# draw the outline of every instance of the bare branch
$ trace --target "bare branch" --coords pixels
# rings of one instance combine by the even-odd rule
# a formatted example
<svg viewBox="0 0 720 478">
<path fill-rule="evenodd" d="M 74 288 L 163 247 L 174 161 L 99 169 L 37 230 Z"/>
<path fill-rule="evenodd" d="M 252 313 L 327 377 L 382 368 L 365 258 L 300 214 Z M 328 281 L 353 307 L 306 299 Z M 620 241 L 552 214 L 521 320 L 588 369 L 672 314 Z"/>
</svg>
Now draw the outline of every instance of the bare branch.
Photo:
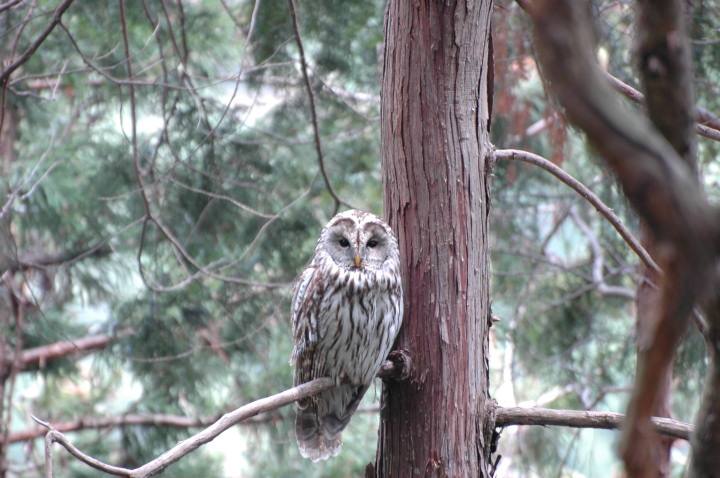
<svg viewBox="0 0 720 478">
<path fill-rule="evenodd" d="M 720 141 L 720 118 L 709 111 L 699 106 L 695 106 L 695 111 L 697 123 L 695 126 L 697 134 L 716 141 Z M 605 76 L 609 80 L 612 87 L 617 91 L 621 93 L 634 102 L 640 104 L 645 104 L 645 95 L 631 86 L 623 82 L 609 73 L 604 71 Z"/>
<path fill-rule="evenodd" d="M 210 426 L 220 418 L 221 414 L 208 417 L 191 417 L 179 415 L 161 414 L 124 414 L 108 417 L 84 417 L 74 420 L 51 423 L 52 429 L 61 433 L 71 432 L 94 429 L 104 429 L 127 426 L 157 426 L 177 428 L 193 428 Z M 47 427 L 38 426 L 9 434 L 8 443 L 24 442 L 45 436 L 49 432 Z M 282 417 L 277 414 L 272 414 L 268 412 L 264 412 L 253 417 L 248 418 L 239 424 L 248 425 L 269 422 Z"/>
<path fill-rule="evenodd" d="M 11 0 L 5 3 L 1 4 L 0 5 L 0 13 L 6 10 L 10 9 L 19 4 L 24 0 Z"/>
<path fill-rule="evenodd" d="M 308 75 L 308 68 L 306 60 L 302 41 L 299 30 L 294 0 L 288 0 L 288 4 L 291 16 L 292 24 L 296 42 L 299 52 L 301 69 L 308 96 L 316 151 L 320 171 L 328 191 L 335 201 L 335 207 L 333 215 L 337 213 L 341 205 L 345 205 L 353 209 L 355 207 L 340 199 L 330 181 L 325 168 L 318 123 L 313 90 Z"/>
<path fill-rule="evenodd" d="M 47 423 L 33 416 L 31 416 L 36 422 L 50 430 L 45 437 L 45 466 L 46 464 L 45 474 L 46 478 L 53 478 L 52 443 L 59 443 L 74 456 L 83 462 L 94 468 L 109 474 L 121 476 L 132 476 L 128 474 L 131 470 L 106 464 L 84 453 L 76 447 L 61 433 L 55 430 Z"/>
<path fill-rule="evenodd" d="M 51 137 L 49 146 L 43 153 L 26 178 L 22 183 L 16 187 L 8 194 L 6 203 L 0 209 L 0 220 L 7 215 L 16 200 L 24 200 L 30 197 L 37 188 L 40 183 L 44 181 L 56 166 L 58 161 L 51 164 L 40 177 L 39 179 L 35 180 L 35 177 L 48 155 L 52 148 L 54 143 L 54 137 Z M 24 193 L 21 192 L 26 186 L 28 190 Z M 33 184 L 29 183 L 34 180 Z"/>
<path fill-rule="evenodd" d="M 629 200 L 654 235 L 662 256 L 658 258 L 665 272 L 662 283 L 661 301 L 654 326 L 639 345 L 641 352 L 633 395 L 629 405 L 622 452 L 629 476 L 647 476 L 652 466 L 655 437 L 649 420 L 659 395 L 666 372 L 671 366 L 675 348 L 684 333 L 695 303 L 710 287 L 718 252 L 719 226 L 691 166 L 681 158 L 670 143 L 642 116 L 623 107 L 601 72 L 594 55 L 590 21 L 581 4 L 567 0 L 535 0 L 529 10 L 535 27 L 536 46 L 543 69 L 569 119 L 586 132 L 589 140 L 615 171 Z M 671 35 L 675 42 L 683 42 L 682 31 L 678 30 Z M 685 157 L 693 146 L 678 144 Z"/>
<path fill-rule="evenodd" d="M 16 59 L 0 73 L 0 85 L 6 85 L 10 75 L 30 58 L 60 22 L 63 14 L 71 4 L 73 0 L 64 0 L 55 10 L 50 22 L 25 52 L 20 57 Z"/>
<path fill-rule="evenodd" d="M 549 172 L 576 191 L 594 207 L 601 214 L 606 218 L 646 266 L 654 271 L 661 272 L 658 266 L 642 246 L 639 241 L 624 225 L 614 212 L 596 195 L 592 191 L 579 181 L 561 168 L 550 161 L 540 156 L 526 151 L 509 149 L 510 150 L 496 150 L 495 155 L 496 159 L 508 160 L 519 160 L 533 164 L 542 168 Z"/>
<path fill-rule="evenodd" d="M 587 239 L 590 244 L 593 258 L 592 273 L 593 284 L 601 294 L 615 296 L 625 298 L 631 300 L 635 299 L 635 291 L 627 287 L 608 285 L 605 280 L 604 267 L 604 253 L 599 240 L 590 227 L 580 216 L 574 208 L 570 208 L 570 216 L 580 230 Z"/>
<path fill-rule="evenodd" d="M 316 379 L 263 399 L 257 400 L 225 414 L 207 428 L 182 442 L 152 461 L 138 468 L 131 470 L 105 464 L 81 452 L 60 432 L 61 428 L 69 431 L 87 427 L 87 423 L 99 427 L 108 427 L 123 424 L 148 424 L 148 416 L 129 415 L 107 419 L 82 420 L 60 424 L 56 427 L 35 417 L 31 417 L 39 424 L 50 431 L 46 436 L 46 441 L 59 443 L 80 460 L 92 467 L 110 474 L 138 478 L 153 476 L 163 471 L 167 467 L 201 446 L 211 441 L 232 426 L 263 413 L 277 409 L 302 399 L 332 388 L 336 386 L 335 380 L 324 377 Z M 405 351 L 397 350 L 390 353 L 377 376 L 386 380 L 392 378 L 403 380 L 409 376 L 412 366 L 411 356 Z M 204 419 L 199 419 L 166 415 L 151 415 L 152 424 L 187 427 L 203 425 Z M 15 436 L 18 442 L 36 434 L 36 430 L 29 430 Z M 49 444 L 46 448 L 46 467 L 51 469 L 51 452 Z"/>
<path fill-rule="evenodd" d="M 174 447 L 150 462 L 138 468 L 131 470 L 110 465 L 101 462 L 81 452 L 60 432 L 54 429 L 48 423 L 37 421 L 51 430 L 45 439 L 59 443 L 80 460 L 92 467 L 109 474 L 137 478 L 144 478 L 158 474 L 174 463 L 201 446 L 211 441 L 223 432 L 246 419 L 267 411 L 276 409 L 304 398 L 335 387 L 335 380 L 325 377 L 314 380 L 266 398 L 261 399 L 246 405 L 224 415 L 214 424 L 193 436 L 179 443 Z"/>
<path fill-rule="evenodd" d="M 23 350 L 20 356 L 21 368 L 24 369 L 36 364 L 39 368 L 44 368 L 47 362 L 51 360 L 56 360 L 72 354 L 76 354 L 106 348 L 110 342 L 129 335 L 133 333 L 132 329 L 126 329 L 114 335 L 102 334 L 94 335 L 71 340 L 57 342 Z"/>
<path fill-rule="evenodd" d="M 522 407 L 498 407 L 495 411 L 495 426 L 500 427 L 519 425 L 559 426 L 577 428 L 621 429 L 625 419 L 625 415 L 619 413 L 591 411 L 563 410 L 534 407 L 530 408 Z M 655 430 L 659 433 L 670 437 L 688 440 L 695 429 L 693 425 L 666 418 L 654 417 L 651 420 Z"/>
</svg>

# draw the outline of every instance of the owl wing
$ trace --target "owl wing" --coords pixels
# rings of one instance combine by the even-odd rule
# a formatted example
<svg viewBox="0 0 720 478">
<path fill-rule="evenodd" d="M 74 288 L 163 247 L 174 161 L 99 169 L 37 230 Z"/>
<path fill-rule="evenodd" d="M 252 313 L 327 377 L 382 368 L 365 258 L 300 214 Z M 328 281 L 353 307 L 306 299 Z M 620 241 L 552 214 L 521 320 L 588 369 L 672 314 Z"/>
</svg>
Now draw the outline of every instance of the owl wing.
<svg viewBox="0 0 720 478">
<path fill-rule="evenodd" d="M 315 368 L 315 348 L 319 342 L 318 318 L 319 306 L 323 293 L 323 283 L 321 276 L 316 267 L 308 266 L 296 282 L 293 290 L 292 307 L 292 323 L 294 342 L 294 347 L 290 359 L 290 363 L 296 362 L 295 384 L 297 385 L 313 379 L 312 372 Z"/>
</svg>

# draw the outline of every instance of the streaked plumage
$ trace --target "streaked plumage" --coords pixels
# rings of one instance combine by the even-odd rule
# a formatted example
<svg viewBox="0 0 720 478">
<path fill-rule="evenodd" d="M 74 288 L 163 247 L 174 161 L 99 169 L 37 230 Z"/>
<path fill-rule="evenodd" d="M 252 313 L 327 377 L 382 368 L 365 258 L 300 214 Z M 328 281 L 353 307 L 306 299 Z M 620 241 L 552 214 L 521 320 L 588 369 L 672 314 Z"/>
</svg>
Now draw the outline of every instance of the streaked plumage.
<svg viewBox="0 0 720 478">
<path fill-rule="evenodd" d="M 297 403 L 296 436 L 301 454 L 315 461 L 337 455 L 342 445 L 341 434 L 391 349 L 402 320 L 403 309 L 398 244 L 390 228 L 380 217 L 361 211 L 351 210 L 336 215 L 324 228 L 317 242 L 314 256 L 295 284 L 292 305 L 292 321 L 294 344 L 290 362 L 295 364 L 295 385 L 326 376 L 335 379 L 339 386 Z"/>
</svg>

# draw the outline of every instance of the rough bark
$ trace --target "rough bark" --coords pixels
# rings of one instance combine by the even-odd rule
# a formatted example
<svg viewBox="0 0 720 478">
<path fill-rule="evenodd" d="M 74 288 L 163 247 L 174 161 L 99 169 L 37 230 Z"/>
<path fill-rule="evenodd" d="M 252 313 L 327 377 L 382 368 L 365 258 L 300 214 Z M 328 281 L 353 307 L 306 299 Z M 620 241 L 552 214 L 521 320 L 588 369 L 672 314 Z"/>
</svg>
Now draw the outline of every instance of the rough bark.
<svg viewBox="0 0 720 478">
<path fill-rule="evenodd" d="M 402 260 L 406 310 L 397 345 L 411 354 L 414 364 L 410 380 L 384 383 L 381 420 L 375 474 L 379 477 L 420 476 L 488 476 L 489 426 L 492 422 L 488 405 L 488 331 L 490 326 L 488 264 L 488 200 L 486 166 L 490 145 L 488 137 L 489 111 L 488 76 L 492 67 L 489 48 L 491 2 L 395 1 L 389 2 L 385 27 L 385 58 L 382 93 L 383 174 L 386 216 L 398 235 Z"/>
<path fill-rule="evenodd" d="M 657 1 L 639 0 L 638 5 L 638 19 L 636 25 L 638 68 L 645 95 L 645 102 L 649 119 L 675 150 L 688 167 L 697 174 L 697 144 L 695 132 L 695 108 L 690 62 L 689 44 L 685 29 L 686 18 L 681 0 L 665 0 Z M 658 285 L 663 281 L 659 274 L 645 267 L 641 267 L 642 277 L 637 292 L 637 332 L 640 343 L 647 342 L 646 334 L 654 329 L 660 299 Z M 672 377 L 672 368 L 668 367 L 662 376 L 655 405 L 650 413 L 655 416 L 671 418 L 670 400 Z M 664 478 L 670 476 L 670 454 L 673 440 L 667 437 L 658 437 L 654 454 L 655 476 Z M 642 226 L 641 239 L 644 246 L 653 256 L 657 256 L 656 242 L 648 227 Z M 638 361 L 643 360 L 643 351 L 638 349 Z"/>
</svg>

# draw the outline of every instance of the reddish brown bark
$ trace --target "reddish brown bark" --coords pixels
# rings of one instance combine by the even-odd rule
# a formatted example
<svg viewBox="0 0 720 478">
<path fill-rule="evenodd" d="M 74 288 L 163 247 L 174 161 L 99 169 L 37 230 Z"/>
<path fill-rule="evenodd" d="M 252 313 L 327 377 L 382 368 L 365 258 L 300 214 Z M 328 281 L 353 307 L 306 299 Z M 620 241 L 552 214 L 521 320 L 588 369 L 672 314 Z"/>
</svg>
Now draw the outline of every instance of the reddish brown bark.
<svg viewBox="0 0 720 478">
<path fill-rule="evenodd" d="M 682 0 L 666 0 L 656 1 L 640 0 L 638 4 L 637 39 L 637 51 L 639 72 L 645 93 L 645 101 L 649 119 L 691 170 L 697 171 L 695 123 L 694 113 L 695 109 L 689 51 Z M 658 285 L 662 283 L 662 277 L 656 272 L 643 267 L 641 281 L 637 291 L 637 330 L 639 343 L 649 343 L 657 319 L 660 300 Z M 672 368 L 668 367 L 662 374 L 655 406 L 650 412 L 654 416 L 671 418 L 670 396 L 671 392 Z M 657 437 L 653 475 L 663 478 L 670 477 L 670 457 L 673 440 L 667 437 Z M 647 227 L 642 227 L 641 239 L 644 246 L 655 258 L 657 254 L 655 238 Z M 638 361 L 644 360 L 642 348 L 638 352 Z"/>
<path fill-rule="evenodd" d="M 671 366 L 675 348 L 684 332 L 694 304 L 708 290 L 717 256 L 717 240 L 720 235 L 714 214 L 700 188 L 693 172 L 667 141 L 642 117 L 623 108 L 605 80 L 594 58 L 589 22 L 586 13 L 581 10 L 582 4 L 568 0 L 535 0 L 529 9 L 535 25 L 536 45 L 543 68 L 570 120 L 586 132 L 591 143 L 615 170 L 625 193 L 652 233 L 659 253 L 656 259 L 664 271 L 656 313 L 650 328 L 640 344 L 640 357 L 633 394 L 630 402 L 621 450 L 628 475 L 636 477 L 655 477 L 656 439 L 649 419 L 660 402 L 664 383 Z"/>
<path fill-rule="evenodd" d="M 650 339 L 656 318 L 660 300 L 658 287 L 661 282 L 661 276 L 655 271 L 651 270 L 645 266 L 641 266 L 641 278 L 637 289 L 636 304 L 637 315 L 636 321 L 638 344 L 647 343 Z M 672 418 L 670 404 L 672 376 L 672 368 L 668 367 L 660 378 L 657 402 L 650 412 L 652 416 Z M 665 478 L 670 476 L 670 458 L 673 439 L 666 436 L 658 436 L 655 444 L 654 459 L 654 476 Z M 644 226 L 641 232 L 641 240 L 644 248 L 649 251 L 651 255 L 655 256 L 654 240 Z M 642 360 L 643 351 L 640 347 L 637 352 L 638 356 L 638 361 Z"/>
<path fill-rule="evenodd" d="M 489 25 L 492 2 L 402 1 L 389 2 L 385 28 L 386 49 L 383 82 L 382 125 L 384 190 L 386 216 L 398 235 L 403 269 L 406 311 L 397 346 L 408 350 L 414 361 L 411 379 L 401 382 L 389 381 L 384 386 L 380 433 L 375 472 L 378 477 L 421 476 L 488 476 L 489 439 L 487 435 L 488 365 L 489 298 L 487 217 L 488 207 L 486 164 L 490 146 L 488 135 L 489 110 L 487 81 L 491 65 L 489 50 Z"/>
</svg>

